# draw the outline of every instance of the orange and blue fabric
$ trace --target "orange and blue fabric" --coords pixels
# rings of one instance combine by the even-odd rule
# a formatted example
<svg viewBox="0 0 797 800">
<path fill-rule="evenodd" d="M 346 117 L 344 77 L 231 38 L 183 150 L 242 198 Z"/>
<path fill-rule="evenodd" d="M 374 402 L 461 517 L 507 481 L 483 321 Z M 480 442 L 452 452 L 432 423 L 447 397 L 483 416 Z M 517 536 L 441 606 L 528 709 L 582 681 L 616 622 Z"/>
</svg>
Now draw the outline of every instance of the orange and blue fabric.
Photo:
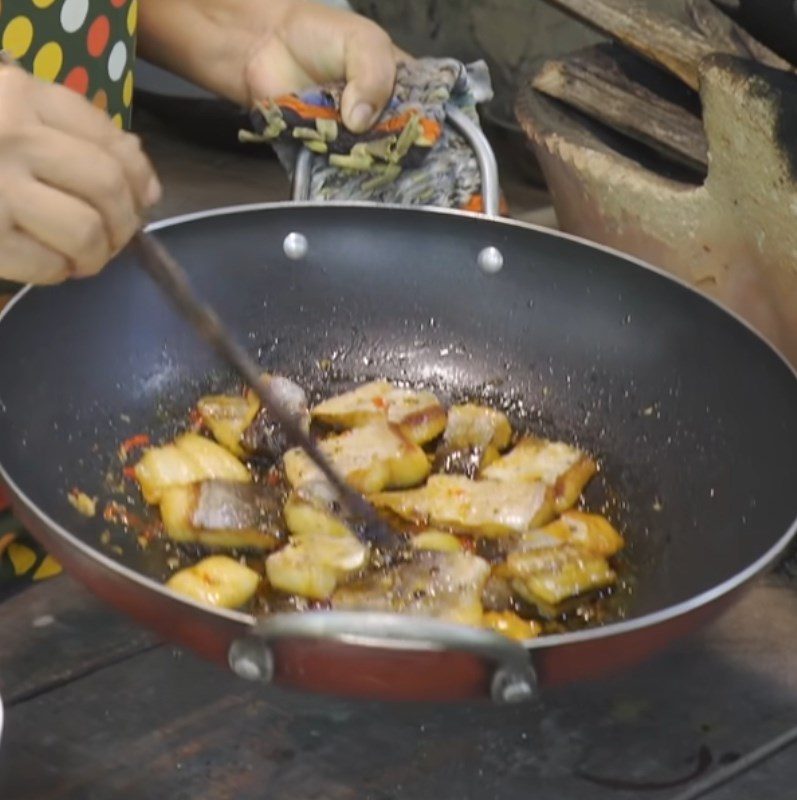
<svg viewBox="0 0 797 800">
<path fill-rule="evenodd" d="M 423 205 L 481 211 L 481 178 L 476 157 L 467 141 L 446 122 L 446 106 L 453 103 L 478 124 L 477 105 L 492 98 L 489 72 L 483 61 L 465 65 L 455 60 L 427 58 L 399 65 L 394 95 L 375 126 L 365 134 L 354 134 L 343 125 L 341 113 L 342 84 L 324 86 L 257 104 L 251 115 L 253 130 L 240 133 L 243 141 L 271 143 L 287 170 L 291 172 L 300 147 L 316 154 L 310 180 L 309 197 L 314 200 L 365 201 L 411 205 Z"/>
</svg>

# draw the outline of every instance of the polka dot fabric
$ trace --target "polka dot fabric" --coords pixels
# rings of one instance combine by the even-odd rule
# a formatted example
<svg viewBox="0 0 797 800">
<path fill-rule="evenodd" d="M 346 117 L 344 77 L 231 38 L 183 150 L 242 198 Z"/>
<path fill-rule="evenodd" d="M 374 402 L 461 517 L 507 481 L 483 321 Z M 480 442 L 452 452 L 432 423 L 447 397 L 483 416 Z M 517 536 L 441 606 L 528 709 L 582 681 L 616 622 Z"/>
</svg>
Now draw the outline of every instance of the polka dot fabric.
<svg viewBox="0 0 797 800">
<path fill-rule="evenodd" d="M 106 111 L 118 126 L 129 128 L 133 90 L 133 70 L 138 0 L 0 0 L 0 48 L 6 50 L 28 70 L 44 80 L 62 83 L 70 89 L 90 99 L 94 105 Z M 61 568 L 23 529 L 12 513 L 0 488 L 0 602 L 35 582 L 59 575 Z M 11 288 L 0 280 L 0 309 L 9 298 L 2 293 Z"/>
<path fill-rule="evenodd" d="M 138 0 L 0 0 L 0 47 L 8 52 L 28 70 L 44 80 L 62 83 L 74 91 L 89 98 L 94 105 L 106 111 L 118 126 L 129 128 L 133 90 L 133 70 Z"/>
</svg>

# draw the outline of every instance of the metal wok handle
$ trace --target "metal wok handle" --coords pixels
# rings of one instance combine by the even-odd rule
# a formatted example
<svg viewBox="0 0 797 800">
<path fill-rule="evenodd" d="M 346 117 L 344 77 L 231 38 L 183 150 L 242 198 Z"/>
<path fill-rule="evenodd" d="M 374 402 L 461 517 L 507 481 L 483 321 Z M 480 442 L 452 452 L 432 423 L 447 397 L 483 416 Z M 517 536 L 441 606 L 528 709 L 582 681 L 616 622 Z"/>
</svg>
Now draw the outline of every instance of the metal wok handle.
<svg viewBox="0 0 797 800">
<path fill-rule="evenodd" d="M 471 146 L 477 159 L 480 171 L 485 215 L 496 218 L 500 216 L 500 187 L 497 160 L 490 144 L 482 129 L 476 124 L 460 109 L 449 103 L 446 107 L 446 114 L 448 122 L 461 133 Z M 292 186 L 292 199 L 297 202 L 308 201 L 309 195 L 312 166 L 315 155 L 309 150 L 302 147 L 295 162 Z"/>
<path fill-rule="evenodd" d="M 463 699 L 489 695 L 494 702 L 504 704 L 528 701 L 535 696 L 537 680 L 528 653 L 521 645 L 495 632 L 406 615 L 359 612 L 322 611 L 271 615 L 258 622 L 248 635 L 233 642 L 229 652 L 229 663 L 235 673 L 246 679 L 292 686 L 299 689 L 334 693 L 379 700 L 428 700 Z"/>
</svg>

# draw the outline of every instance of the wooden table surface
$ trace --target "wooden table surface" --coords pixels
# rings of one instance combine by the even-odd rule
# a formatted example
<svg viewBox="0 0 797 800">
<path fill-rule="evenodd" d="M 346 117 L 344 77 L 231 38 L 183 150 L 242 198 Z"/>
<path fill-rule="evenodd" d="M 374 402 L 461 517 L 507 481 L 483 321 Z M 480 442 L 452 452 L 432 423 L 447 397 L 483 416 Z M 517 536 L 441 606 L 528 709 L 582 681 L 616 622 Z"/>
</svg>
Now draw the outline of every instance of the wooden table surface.
<svg viewBox="0 0 797 800">
<path fill-rule="evenodd" d="M 470 800 L 619 800 L 643 797 L 668 799 L 698 774 L 711 771 L 797 724 L 797 591 L 783 575 L 762 581 L 716 625 L 650 664 L 608 681 L 548 693 L 531 706 L 514 708 L 382 706 L 291 695 L 251 685 L 156 640 L 92 598 L 66 575 L 34 586 L 0 605 L 0 691 L 6 703 L 6 726 L 0 746 L 0 799 L 5 800 L 211 800 L 268 798 L 272 800 Z M 159 213 L 169 215 L 208 206 L 284 198 L 288 187 L 275 162 L 211 151 L 177 142 L 146 117 L 139 123 L 168 189 Z M 797 783 L 797 760 L 789 749 L 710 796 L 711 800 L 793 800 Z M 510 198 L 529 215 L 545 203 L 539 193 L 518 186 Z"/>
<path fill-rule="evenodd" d="M 713 628 L 642 668 L 600 683 L 548 693 L 532 706 L 511 708 L 384 706 L 291 695 L 254 686 L 150 637 L 94 600 L 68 577 L 60 577 L 25 592 L 0 605 L 0 673 L 7 709 L 6 728 L 0 748 L 0 796 L 5 800 L 205 799 L 346 800 L 437 800 L 441 798 L 567 800 L 621 800 L 632 797 L 670 798 L 682 784 L 762 744 L 797 723 L 797 594 L 789 583 L 772 579 L 759 585 Z M 797 782 L 797 759 L 787 750 L 711 796 L 712 800 L 792 800 Z"/>
</svg>

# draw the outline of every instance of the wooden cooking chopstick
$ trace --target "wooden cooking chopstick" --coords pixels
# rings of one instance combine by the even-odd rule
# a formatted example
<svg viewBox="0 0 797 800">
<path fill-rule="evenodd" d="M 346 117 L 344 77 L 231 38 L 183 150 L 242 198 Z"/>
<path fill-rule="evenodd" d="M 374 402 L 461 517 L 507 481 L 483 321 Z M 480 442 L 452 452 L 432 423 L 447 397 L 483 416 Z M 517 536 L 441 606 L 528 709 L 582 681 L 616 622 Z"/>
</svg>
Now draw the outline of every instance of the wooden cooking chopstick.
<svg viewBox="0 0 797 800">
<path fill-rule="evenodd" d="M 154 236 L 142 230 L 133 237 L 131 249 L 138 257 L 137 261 L 163 291 L 177 309 L 203 339 L 210 344 L 227 363 L 236 370 L 257 395 L 268 413 L 284 430 L 290 440 L 302 448 L 318 467 L 335 489 L 341 502 L 350 516 L 362 523 L 354 526 L 360 539 L 377 547 L 387 555 L 399 545 L 400 538 L 384 521 L 362 495 L 352 489 L 338 474 L 292 413 L 287 409 L 262 378 L 257 364 L 229 333 L 213 309 L 199 300 L 192 289 L 186 273 Z"/>
<path fill-rule="evenodd" d="M 183 269 L 154 237 L 142 229 L 134 236 L 130 247 L 138 257 L 137 261 L 145 270 L 199 335 L 208 342 L 227 363 L 236 370 L 257 395 L 268 413 L 284 430 L 290 440 L 303 449 L 335 489 L 342 504 L 351 517 L 360 523 L 353 526 L 361 541 L 378 547 L 386 557 L 395 551 L 401 539 L 384 521 L 362 495 L 355 491 L 341 478 L 297 420 L 269 388 L 261 376 L 258 366 L 235 340 L 212 309 L 197 298 Z M 19 66 L 18 62 L 5 51 L 0 49 L 0 65 Z"/>
</svg>

